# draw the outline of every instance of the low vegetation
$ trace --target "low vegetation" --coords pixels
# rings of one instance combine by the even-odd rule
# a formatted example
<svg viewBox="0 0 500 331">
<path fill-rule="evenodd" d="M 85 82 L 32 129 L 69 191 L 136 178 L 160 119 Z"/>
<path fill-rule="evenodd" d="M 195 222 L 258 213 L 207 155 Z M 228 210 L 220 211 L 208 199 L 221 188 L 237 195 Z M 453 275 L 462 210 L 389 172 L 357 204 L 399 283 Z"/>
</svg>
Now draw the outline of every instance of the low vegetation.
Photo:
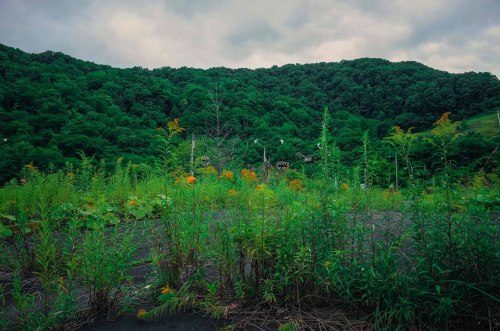
<svg viewBox="0 0 500 331">
<path fill-rule="evenodd" d="M 343 154 L 330 135 L 329 111 L 324 112 L 317 159 L 310 171 L 289 169 L 282 163 L 279 170 L 266 162 L 257 168 L 242 168 L 239 163 L 226 161 L 219 170 L 199 158 L 190 174 L 176 152 L 180 143 L 176 139 L 183 131 L 178 120 L 159 131 L 160 161 L 154 166 L 125 163 L 120 158 L 111 172 L 103 164 L 81 154 L 81 165 L 75 169 L 69 162 L 65 169 L 42 172 L 30 163 L 24 167 L 21 179 L 13 179 L 0 189 L 0 266 L 3 282 L 0 327 L 28 329 L 59 328 L 80 325 L 90 318 L 101 316 L 111 319 L 126 311 L 134 311 L 138 318 L 147 320 L 184 309 L 202 310 L 214 319 L 228 319 L 228 329 L 259 322 L 258 309 L 271 312 L 266 318 L 282 331 L 305 328 L 405 330 L 410 329 L 494 329 L 500 326 L 499 182 L 491 156 L 484 159 L 480 170 L 462 177 L 449 156 L 457 140 L 459 124 L 444 114 L 423 138 L 397 126 L 384 141 L 397 158 L 385 163 L 385 171 L 379 171 L 381 159 L 374 151 L 366 134 L 362 137 L 356 163 L 348 167 L 340 161 Z M 424 170 L 414 153 L 418 139 L 424 139 L 432 149 L 433 173 Z M 135 267 L 148 265 L 137 274 Z"/>
</svg>

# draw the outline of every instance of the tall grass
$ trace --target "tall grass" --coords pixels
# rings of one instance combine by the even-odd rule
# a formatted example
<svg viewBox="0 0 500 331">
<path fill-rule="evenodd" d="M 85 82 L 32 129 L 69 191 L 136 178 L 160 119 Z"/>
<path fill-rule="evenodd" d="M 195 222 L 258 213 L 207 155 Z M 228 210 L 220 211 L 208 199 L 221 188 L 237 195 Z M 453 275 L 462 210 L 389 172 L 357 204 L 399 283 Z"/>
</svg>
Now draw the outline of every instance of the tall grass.
<svg viewBox="0 0 500 331">
<path fill-rule="evenodd" d="M 15 323 L 24 328 L 34 327 L 33 321 L 45 327 L 61 325 L 78 317 L 77 297 L 82 290 L 89 293 L 88 312 L 110 316 L 118 310 L 132 280 L 126 272 L 134 263 L 134 243 L 141 234 L 133 229 L 139 221 L 152 225 L 156 219 L 161 225 L 157 241 L 150 248 L 152 271 L 149 277 L 157 306 L 149 312 L 140 312 L 139 317 L 146 318 L 188 307 L 202 309 L 214 317 L 231 315 L 231 299 L 310 310 L 332 299 L 356 305 L 365 313 L 357 317 L 370 322 L 374 329 L 442 329 L 470 325 L 480 328 L 498 328 L 500 265 L 498 222 L 496 218 L 500 183 L 487 184 L 484 173 L 478 173 L 469 188 L 447 179 L 448 167 L 443 148 L 438 158 L 445 159 L 442 169 L 435 177 L 434 186 L 427 186 L 415 174 L 411 157 L 411 132 L 396 131 L 390 140 L 405 166 L 407 187 L 401 190 L 380 188 L 371 184 L 370 169 L 374 157 L 366 143 L 360 168 L 346 169 L 340 165 L 340 152 L 328 138 L 327 119 L 325 114 L 320 165 L 317 177 L 309 178 L 296 171 L 274 171 L 266 184 L 253 171 L 237 169 L 219 176 L 206 168 L 197 170 L 195 181 L 181 171 L 166 171 L 167 161 L 156 169 L 118 162 L 112 173 L 106 173 L 103 167 L 87 158 L 80 168 L 45 174 L 31 168 L 26 169 L 26 183 L 13 182 L 0 189 L 0 212 L 2 223 L 0 258 L 3 271 L 16 275 L 14 297 L 17 308 L 17 322 L 2 320 L 0 324 Z M 40 303 L 20 285 L 31 276 L 37 277 L 42 285 Z"/>
</svg>

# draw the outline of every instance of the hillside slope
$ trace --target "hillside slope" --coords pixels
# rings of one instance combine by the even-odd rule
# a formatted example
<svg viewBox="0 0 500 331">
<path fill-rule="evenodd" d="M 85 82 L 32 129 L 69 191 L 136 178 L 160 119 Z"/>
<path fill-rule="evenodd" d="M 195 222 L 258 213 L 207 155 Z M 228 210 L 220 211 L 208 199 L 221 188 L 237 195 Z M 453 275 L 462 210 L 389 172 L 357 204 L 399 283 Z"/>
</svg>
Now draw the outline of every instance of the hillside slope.
<svg viewBox="0 0 500 331">
<path fill-rule="evenodd" d="M 50 52 L 31 54 L 0 44 L 0 155 L 0 183 L 15 176 L 23 165 L 29 163 L 46 170 L 50 162 L 57 168 L 64 166 L 65 162 L 78 162 L 78 152 L 111 162 L 122 156 L 127 161 L 153 163 L 156 158 L 156 128 L 164 125 L 168 119 L 179 117 L 188 134 L 204 135 L 213 124 L 214 96 L 221 104 L 222 119 L 232 135 L 241 138 L 240 150 L 244 163 L 260 162 L 260 147 L 248 144 L 256 138 L 263 142 L 275 159 L 292 160 L 297 152 L 307 154 L 313 152 L 319 132 L 322 111 L 326 105 L 332 116 L 332 133 L 341 149 L 346 150 L 346 163 L 360 142 L 363 131 L 369 130 L 373 142 L 387 135 L 390 126 L 413 127 L 417 130 L 428 129 L 441 114 L 450 110 L 453 120 L 463 119 L 500 109 L 500 81 L 489 73 L 452 74 L 436 70 L 415 62 L 392 63 L 386 60 L 366 58 L 338 63 L 296 64 L 257 70 L 217 68 L 205 70 L 189 68 L 165 68 L 150 70 L 141 68 L 119 69 L 83 61 L 60 53 Z"/>
</svg>

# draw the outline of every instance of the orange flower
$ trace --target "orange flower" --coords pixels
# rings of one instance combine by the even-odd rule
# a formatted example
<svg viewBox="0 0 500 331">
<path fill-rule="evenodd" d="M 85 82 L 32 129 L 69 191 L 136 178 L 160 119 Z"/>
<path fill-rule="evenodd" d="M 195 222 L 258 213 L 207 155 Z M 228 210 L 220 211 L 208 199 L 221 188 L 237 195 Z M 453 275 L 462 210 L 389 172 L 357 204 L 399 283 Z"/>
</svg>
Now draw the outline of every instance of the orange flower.
<svg viewBox="0 0 500 331">
<path fill-rule="evenodd" d="M 302 181 L 299 179 L 294 179 L 289 182 L 288 188 L 291 190 L 295 191 L 299 191 L 303 189 L 302 185 Z"/>
<path fill-rule="evenodd" d="M 139 309 L 137 313 L 137 317 L 141 319 L 145 318 L 145 317 L 147 313 L 148 312 L 144 309 Z"/>
<path fill-rule="evenodd" d="M 24 168 L 30 171 L 35 171 L 37 168 L 35 166 L 34 167 L 32 163 L 25 165 Z"/>
<path fill-rule="evenodd" d="M 222 177 L 223 177 L 230 180 L 234 180 L 234 173 L 232 171 L 224 170 L 222 173 Z"/>
<path fill-rule="evenodd" d="M 133 200 L 134 201 L 130 201 L 129 200 L 128 205 L 133 206 L 133 205 L 137 205 L 137 202 Z"/>
<path fill-rule="evenodd" d="M 323 265 L 327 268 L 329 268 L 330 267 L 332 263 L 329 261 L 325 261 Z"/>
<path fill-rule="evenodd" d="M 171 135 L 172 134 L 180 133 L 186 130 L 180 126 L 180 120 L 177 118 L 176 117 L 173 121 L 169 121 L 167 124 L 168 129 Z"/>
<path fill-rule="evenodd" d="M 197 180 L 196 177 L 192 176 L 188 176 L 187 175 L 186 180 L 189 184 L 195 184 Z"/>
<path fill-rule="evenodd" d="M 451 115 L 451 112 L 446 112 L 433 124 L 436 126 L 443 126 L 450 123 L 452 121 L 449 119 L 449 115 Z"/>
<path fill-rule="evenodd" d="M 233 189 L 230 189 L 228 192 L 229 196 L 232 196 L 233 197 L 238 195 L 238 192 Z"/>
<path fill-rule="evenodd" d="M 255 172 L 245 169 L 244 168 L 241 172 L 243 180 L 250 182 L 252 182 L 256 181 L 256 176 Z"/>
<path fill-rule="evenodd" d="M 161 294 L 166 294 L 173 293 L 176 291 L 173 289 L 167 284 L 165 287 L 161 288 Z"/>
</svg>

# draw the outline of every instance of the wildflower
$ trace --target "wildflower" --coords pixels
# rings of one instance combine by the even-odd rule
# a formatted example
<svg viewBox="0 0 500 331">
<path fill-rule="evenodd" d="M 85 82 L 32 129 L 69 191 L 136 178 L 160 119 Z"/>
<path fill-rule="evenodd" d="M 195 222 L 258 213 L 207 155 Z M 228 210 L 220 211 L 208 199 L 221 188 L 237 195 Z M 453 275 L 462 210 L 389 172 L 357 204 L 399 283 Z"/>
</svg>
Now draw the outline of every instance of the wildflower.
<svg viewBox="0 0 500 331">
<path fill-rule="evenodd" d="M 168 129 L 171 135 L 172 134 L 180 133 L 186 130 L 180 126 L 180 120 L 177 118 L 176 117 L 173 121 L 169 121 L 167 124 Z"/>
<path fill-rule="evenodd" d="M 145 317 L 147 313 L 148 312 L 144 309 L 139 309 L 137 313 L 137 317 L 141 319 L 145 318 Z"/>
<path fill-rule="evenodd" d="M 323 265 L 328 269 L 331 265 L 332 264 L 331 261 L 325 261 Z"/>
<path fill-rule="evenodd" d="M 256 176 L 255 172 L 245 169 L 244 168 L 241 172 L 241 173 L 243 180 L 250 182 L 252 182 L 256 181 Z"/>
<path fill-rule="evenodd" d="M 264 186 L 261 184 L 260 184 L 256 186 L 256 191 L 260 191 L 264 189 Z"/>
<path fill-rule="evenodd" d="M 295 191 L 299 191 L 303 189 L 302 185 L 302 181 L 299 179 L 294 179 L 289 182 L 288 188 L 291 190 Z"/>
<path fill-rule="evenodd" d="M 449 124 L 452 121 L 449 119 L 449 115 L 451 115 L 451 112 L 446 112 L 433 124 L 436 126 L 441 126 Z"/>
<path fill-rule="evenodd" d="M 233 189 L 231 189 L 228 191 L 228 195 L 233 197 L 238 195 L 238 192 Z"/>
<path fill-rule="evenodd" d="M 449 115 L 451 115 L 451 112 L 446 112 L 434 123 L 434 127 L 431 131 L 433 138 L 427 139 L 430 142 L 435 145 L 443 144 L 449 142 L 449 138 L 452 140 L 461 135 L 456 132 L 457 128 L 461 122 L 459 121 L 453 122 L 449 119 Z"/>
<path fill-rule="evenodd" d="M 168 294 L 173 293 L 176 291 L 173 289 L 167 284 L 165 287 L 161 288 L 161 294 Z"/>
<path fill-rule="evenodd" d="M 349 185 L 346 183 L 342 183 L 340 187 L 342 190 L 349 190 Z"/>
<path fill-rule="evenodd" d="M 37 168 L 35 166 L 34 167 L 32 163 L 25 165 L 24 168 L 30 171 L 36 171 Z"/>
<path fill-rule="evenodd" d="M 404 132 L 401 128 L 400 126 L 393 126 L 393 129 L 396 135 Z"/>
<path fill-rule="evenodd" d="M 193 185 L 195 184 L 197 180 L 196 177 L 192 176 L 188 176 L 187 175 L 186 180 L 189 184 L 193 184 Z"/>
<path fill-rule="evenodd" d="M 207 175 L 217 175 L 218 173 L 216 169 L 212 166 L 206 166 L 206 167 L 198 169 L 196 170 L 200 173 Z"/>
<path fill-rule="evenodd" d="M 227 179 L 230 180 L 234 180 L 234 173 L 232 171 L 224 170 L 222 173 L 222 177 Z"/>
<path fill-rule="evenodd" d="M 130 202 L 129 200 L 128 205 L 131 206 L 137 205 L 137 202 L 133 200 L 131 201 Z"/>
</svg>

